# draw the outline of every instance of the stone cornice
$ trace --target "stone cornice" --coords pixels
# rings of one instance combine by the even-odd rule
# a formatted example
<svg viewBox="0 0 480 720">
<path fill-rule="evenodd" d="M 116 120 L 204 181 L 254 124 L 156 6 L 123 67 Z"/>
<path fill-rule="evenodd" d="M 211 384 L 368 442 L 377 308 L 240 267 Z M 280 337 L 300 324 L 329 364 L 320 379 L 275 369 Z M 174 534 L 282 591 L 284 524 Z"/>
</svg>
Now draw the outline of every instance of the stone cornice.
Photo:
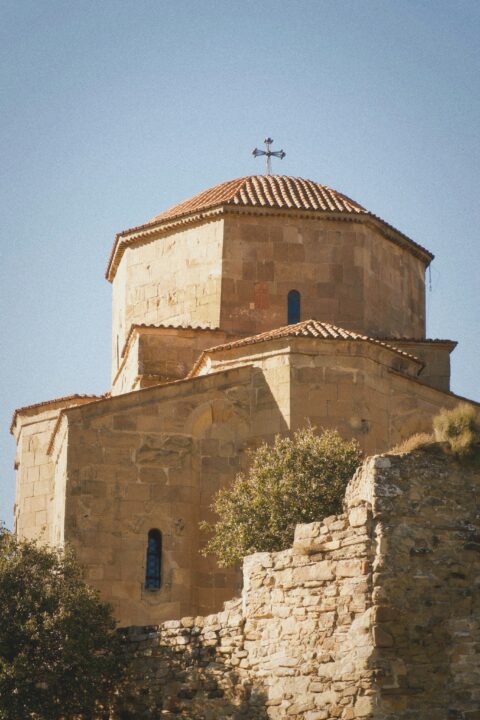
<svg viewBox="0 0 480 720">
<path fill-rule="evenodd" d="M 62 422 L 63 417 L 75 417 L 77 411 L 83 411 L 93 410 L 93 416 L 107 414 L 111 412 L 118 412 L 156 400 L 168 399 L 182 394 L 182 390 L 187 393 L 192 384 L 205 384 L 207 389 L 212 382 L 212 376 L 190 377 L 161 383 L 147 388 L 137 389 L 122 394 L 104 396 L 96 401 L 64 408 L 60 412 L 52 432 L 47 450 L 49 456 L 55 447 L 55 439 Z M 253 367 L 249 363 L 239 368 L 232 368 L 222 374 L 236 373 L 238 375 L 248 375 Z"/>
<path fill-rule="evenodd" d="M 118 233 L 110 256 L 105 276 L 112 283 L 125 249 L 133 245 L 147 243 L 169 234 L 185 227 L 190 227 L 221 219 L 229 215 L 239 215 L 273 217 L 292 217 L 310 220 L 321 220 L 362 223 L 376 228 L 388 240 L 405 249 L 418 258 L 428 266 L 435 256 L 416 242 L 374 214 L 368 212 L 352 215 L 343 212 L 333 211 L 309 211 L 292 208 L 288 209 L 264 208 L 245 206 L 230 206 L 226 204 L 196 212 L 169 220 L 149 223 Z"/>
</svg>

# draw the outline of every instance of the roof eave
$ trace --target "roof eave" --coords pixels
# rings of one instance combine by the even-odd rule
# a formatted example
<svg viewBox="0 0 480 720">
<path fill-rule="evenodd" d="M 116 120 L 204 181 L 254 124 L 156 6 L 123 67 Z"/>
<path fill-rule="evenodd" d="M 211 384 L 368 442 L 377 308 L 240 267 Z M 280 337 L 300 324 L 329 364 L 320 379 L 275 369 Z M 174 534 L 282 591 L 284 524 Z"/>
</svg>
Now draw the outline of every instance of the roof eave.
<svg viewBox="0 0 480 720">
<path fill-rule="evenodd" d="M 198 377 L 202 369 L 206 364 L 208 358 L 216 354 L 223 354 L 227 355 L 240 351 L 240 353 L 248 354 L 252 352 L 251 348 L 255 346 L 263 346 L 275 343 L 285 344 L 289 345 L 293 342 L 299 340 L 306 340 L 333 343 L 363 343 L 376 347 L 380 351 L 385 351 L 400 357 L 406 362 L 417 368 L 416 374 L 419 375 L 425 367 L 425 362 L 419 358 L 410 354 L 404 352 L 394 346 L 382 342 L 378 342 L 373 338 L 366 337 L 357 339 L 340 337 L 336 338 L 322 337 L 315 337 L 299 335 L 285 335 L 268 338 L 267 337 L 256 340 L 253 335 L 250 343 L 248 337 L 238 345 L 234 343 L 221 345 L 204 350 L 194 364 L 186 378 L 191 378 Z"/>
<path fill-rule="evenodd" d="M 162 234 L 170 231 L 182 225 L 209 220 L 225 213 L 243 213 L 268 215 L 291 214 L 314 219 L 320 217 L 333 220 L 368 222 L 374 225 L 389 240 L 409 251 L 424 262 L 427 268 L 435 256 L 428 250 L 376 215 L 367 211 L 351 213 L 335 210 L 304 210 L 300 208 L 277 208 L 235 204 L 223 201 L 204 208 L 200 211 L 194 211 L 186 212 L 174 217 L 147 223 L 133 228 L 127 229 L 117 234 L 108 263 L 105 276 L 109 283 L 113 281 L 122 256 L 126 248 L 137 242 L 143 242 L 156 239 Z"/>
<path fill-rule="evenodd" d="M 54 410 L 58 409 L 60 411 L 70 404 L 70 407 L 75 406 L 93 403 L 105 398 L 107 395 L 106 393 L 101 395 L 87 394 L 74 394 L 58 397 L 21 407 L 14 410 L 10 427 L 10 434 L 13 434 L 18 420 L 23 415 L 29 414 L 32 416 L 48 411 L 49 409 Z"/>
<path fill-rule="evenodd" d="M 393 337 L 379 337 L 378 340 L 393 344 L 398 344 L 398 343 L 414 345 L 418 344 L 431 345 L 442 345 L 446 346 L 450 353 L 458 346 L 458 341 L 448 339 L 428 338 L 423 338 Z"/>
<path fill-rule="evenodd" d="M 381 218 L 372 213 L 368 212 L 361 218 L 365 222 L 370 222 L 378 228 L 386 238 L 398 245 L 408 250 L 414 255 L 420 259 L 425 263 L 425 267 L 428 267 L 435 257 L 434 254 L 391 225 Z"/>
<path fill-rule="evenodd" d="M 116 235 L 114 244 L 110 255 L 105 274 L 106 279 L 111 283 L 114 278 L 122 256 L 126 248 L 137 242 L 143 242 L 155 239 L 165 233 L 187 223 L 199 222 L 205 220 L 222 213 L 226 203 L 218 203 L 208 208 L 197 211 L 182 214 L 174 217 L 163 220 L 146 223 L 140 226 L 124 230 Z"/>
</svg>

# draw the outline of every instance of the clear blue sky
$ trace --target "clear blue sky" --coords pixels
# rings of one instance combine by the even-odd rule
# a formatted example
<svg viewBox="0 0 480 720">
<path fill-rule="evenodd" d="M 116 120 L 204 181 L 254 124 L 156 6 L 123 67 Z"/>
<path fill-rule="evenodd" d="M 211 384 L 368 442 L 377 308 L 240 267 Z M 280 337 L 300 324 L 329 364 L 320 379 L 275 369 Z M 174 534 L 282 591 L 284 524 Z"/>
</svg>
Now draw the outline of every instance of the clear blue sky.
<svg viewBox="0 0 480 720">
<path fill-rule="evenodd" d="M 14 444 L 7 432 L 13 408 L 73 392 L 104 392 L 109 386 L 110 286 L 102 277 L 115 232 L 142 222 L 171 205 L 223 180 L 264 171 L 262 159 L 253 160 L 250 152 L 269 133 L 288 154 L 283 161 L 274 161 L 274 171 L 313 179 L 343 191 L 435 253 L 428 303 L 428 335 L 459 340 L 453 359 L 452 390 L 479 401 L 480 211 L 480 5 L 477 1 L 391 0 L 174 1 L 122 0 L 0 0 L 1 293 L 2 325 L 0 432 L 0 515 L 10 526 L 14 484 Z"/>
</svg>

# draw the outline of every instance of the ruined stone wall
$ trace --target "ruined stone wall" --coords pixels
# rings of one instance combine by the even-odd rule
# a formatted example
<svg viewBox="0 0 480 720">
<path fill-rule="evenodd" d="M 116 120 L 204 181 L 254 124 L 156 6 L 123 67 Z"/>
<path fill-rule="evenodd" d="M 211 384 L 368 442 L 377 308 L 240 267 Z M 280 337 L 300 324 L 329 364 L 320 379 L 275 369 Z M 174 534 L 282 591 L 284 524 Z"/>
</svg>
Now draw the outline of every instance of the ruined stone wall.
<svg viewBox="0 0 480 720">
<path fill-rule="evenodd" d="M 227 335 L 219 330 L 175 328 L 153 330 L 148 328 L 139 330 L 140 338 L 139 359 L 140 371 L 146 374 L 155 375 L 163 379 L 180 379 L 186 377 L 204 349 L 226 342 Z"/>
<path fill-rule="evenodd" d="M 239 365 L 191 379 L 108 398 L 63 412 L 67 423 L 64 454 L 57 457 L 60 433 L 55 432 L 52 455 L 56 464 L 55 491 L 59 500 L 65 497 L 64 538 L 74 546 L 90 580 L 112 606 L 121 624 L 156 623 L 189 615 L 216 613 L 238 590 L 237 574 L 218 568 L 213 559 L 198 555 L 203 542 L 198 525 L 201 520 L 212 521 L 211 503 L 216 492 L 248 465 L 247 449 L 311 423 L 318 428 L 337 427 L 343 436 L 357 438 L 366 454 L 382 451 L 414 432 L 431 430 L 431 419 L 444 404 L 453 406 L 459 399 L 407 378 L 386 363 L 401 356 L 366 342 L 335 349 L 334 341 L 322 343 L 302 337 L 260 347 L 252 346 L 252 354 L 237 358 Z M 160 590 L 145 590 L 146 539 L 151 528 L 163 534 L 162 581 Z M 62 525 L 61 512 L 56 512 L 56 527 Z"/>
<path fill-rule="evenodd" d="M 480 466 L 478 462 L 460 463 L 444 454 L 441 447 L 397 457 L 378 458 L 374 473 L 369 464 L 350 486 L 347 502 L 363 500 L 372 505 L 374 520 L 375 558 L 372 569 L 372 618 L 376 649 L 370 661 L 377 677 L 375 717 L 388 720 L 477 720 L 480 716 Z"/>
<path fill-rule="evenodd" d="M 371 706 L 372 674 L 367 664 L 373 648 L 369 628 L 371 540 L 368 509 L 365 504 L 352 508 L 349 515 L 332 516 L 323 523 L 298 526 L 293 550 L 277 553 L 260 553 L 246 558 L 244 568 L 244 589 L 241 599 L 227 603 L 223 612 L 205 617 L 188 617 L 156 627 L 127 629 L 125 635 L 136 658 L 137 683 L 142 686 L 140 696 L 134 691 L 130 710 L 149 709 L 153 718 L 161 710 L 166 711 L 166 719 L 179 716 L 209 720 L 220 718 L 255 718 L 323 720 L 332 717 L 350 717 L 343 712 L 348 708 L 354 710 L 352 717 L 366 717 Z"/>
<path fill-rule="evenodd" d="M 480 573 L 480 514 L 478 504 L 480 467 L 458 463 L 436 446 L 407 455 L 371 457 L 353 478 L 346 493 L 346 514 L 308 525 L 297 526 L 293 549 L 279 553 L 260 553 L 245 559 L 243 597 L 227 603 L 223 612 L 205 617 L 190 617 L 147 628 L 125 629 L 128 650 L 134 655 L 136 678 L 122 717 L 187 717 L 193 720 L 213 720 L 219 718 L 260 718 L 302 720 L 477 720 L 480 706 L 480 599 L 478 588 Z"/>
</svg>

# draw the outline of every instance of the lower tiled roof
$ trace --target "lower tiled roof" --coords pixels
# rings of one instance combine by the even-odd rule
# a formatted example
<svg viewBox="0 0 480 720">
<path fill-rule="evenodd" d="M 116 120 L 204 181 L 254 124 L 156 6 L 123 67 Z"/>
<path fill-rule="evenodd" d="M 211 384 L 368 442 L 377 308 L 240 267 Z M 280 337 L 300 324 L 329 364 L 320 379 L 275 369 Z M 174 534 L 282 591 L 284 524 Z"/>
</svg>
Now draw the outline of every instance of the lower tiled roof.
<svg viewBox="0 0 480 720">
<path fill-rule="evenodd" d="M 385 338 L 385 337 L 378 338 L 379 340 L 384 341 L 390 342 L 394 339 L 394 342 L 398 342 L 416 344 L 447 344 L 452 345 L 452 349 L 458 345 L 458 342 L 450 339 L 432 338 L 423 338 L 403 337 L 399 336 L 394 338 L 389 337 Z"/>
<path fill-rule="evenodd" d="M 29 410 L 34 410 L 42 408 L 47 408 L 52 405 L 64 403 L 70 403 L 75 404 L 78 400 L 78 404 L 85 402 L 92 402 L 103 399 L 108 396 L 108 392 L 102 395 L 84 394 L 74 394 L 63 396 L 32 404 L 18 408 L 14 411 L 10 428 L 10 432 L 12 432 L 18 415 Z"/>
<path fill-rule="evenodd" d="M 417 357 L 402 350 L 389 342 L 377 339 L 327 323 L 310 319 L 259 334 L 213 347 L 204 351 L 192 370 L 191 375 L 195 373 L 202 363 L 205 355 L 279 339 L 291 337 L 302 337 L 326 340 L 340 340 L 368 342 L 372 344 L 386 348 L 424 367 L 424 363 Z"/>
</svg>

